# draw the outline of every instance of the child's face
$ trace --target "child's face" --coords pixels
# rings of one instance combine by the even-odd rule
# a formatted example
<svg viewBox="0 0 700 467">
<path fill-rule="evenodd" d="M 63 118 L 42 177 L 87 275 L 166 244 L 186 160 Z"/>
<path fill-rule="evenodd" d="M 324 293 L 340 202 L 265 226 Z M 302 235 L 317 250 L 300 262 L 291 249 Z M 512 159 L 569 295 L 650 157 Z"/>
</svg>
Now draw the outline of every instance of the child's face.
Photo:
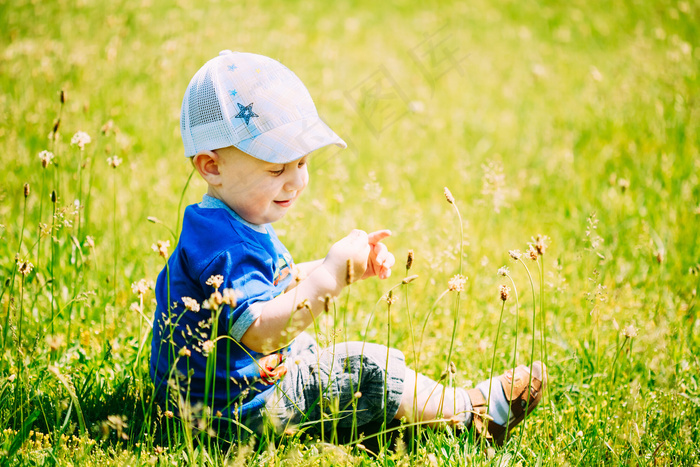
<svg viewBox="0 0 700 467">
<path fill-rule="evenodd" d="M 223 201 L 245 220 L 253 224 L 271 223 L 281 219 L 296 201 L 308 183 L 309 177 L 307 166 L 308 156 L 286 164 L 275 164 L 259 160 L 233 147 L 216 150 L 220 156 L 219 169 L 221 176 L 221 185 L 210 188 L 214 195 Z"/>
</svg>

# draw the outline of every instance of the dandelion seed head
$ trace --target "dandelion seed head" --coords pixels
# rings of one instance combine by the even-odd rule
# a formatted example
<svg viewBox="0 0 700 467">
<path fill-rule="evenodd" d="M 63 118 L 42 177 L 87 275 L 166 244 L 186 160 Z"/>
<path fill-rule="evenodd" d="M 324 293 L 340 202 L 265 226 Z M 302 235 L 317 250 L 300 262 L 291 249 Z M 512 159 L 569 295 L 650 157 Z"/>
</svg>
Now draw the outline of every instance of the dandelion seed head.
<svg viewBox="0 0 700 467">
<path fill-rule="evenodd" d="M 78 131 L 72 136 L 70 144 L 73 146 L 77 145 L 81 149 L 79 150 L 84 150 L 86 144 L 91 143 L 91 137 L 86 133 L 82 131 Z"/>
<path fill-rule="evenodd" d="M 41 161 L 43 169 L 44 168 L 51 164 L 55 156 L 52 152 L 46 150 L 42 150 L 38 155 L 38 156 Z"/>
<path fill-rule="evenodd" d="M 467 278 L 461 274 L 457 274 L 451 278 L 448 282 L 448 287 L 450 291 L 462 292 L 466 283 Z"/>
</svg>

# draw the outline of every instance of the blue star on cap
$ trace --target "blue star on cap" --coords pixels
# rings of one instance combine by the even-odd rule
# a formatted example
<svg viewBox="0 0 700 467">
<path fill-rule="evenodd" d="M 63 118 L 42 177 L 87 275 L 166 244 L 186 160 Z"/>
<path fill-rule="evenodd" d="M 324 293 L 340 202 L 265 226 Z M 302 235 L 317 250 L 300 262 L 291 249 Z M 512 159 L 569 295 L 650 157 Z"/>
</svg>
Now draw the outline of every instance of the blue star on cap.
<svg viewBox="0 0 700 467">
<path fill-rule="evenodd" d="M 237 92 L 235 89 L 233 90 L 229 90 L 229 92 L 232 97 L 236 96 Z"/>
<path fill-rule="evenodd" d="M 252 111 L 253 102 L 248 105 L 249 106 L 244 106 L 239 103 L 237 103 L 239 109 L 239 113 L 233 118 L 240 118 L 244 120 L 247 126 L 251 118 L 256 117 L 260 117 Z"/>
<path fill-rule="evenodd" d="M 228 66 L 229 71 L 233 71 L 238 68 L 234 65 L 236 64 L 230 64 L 232 65 Z"/>
</svg>

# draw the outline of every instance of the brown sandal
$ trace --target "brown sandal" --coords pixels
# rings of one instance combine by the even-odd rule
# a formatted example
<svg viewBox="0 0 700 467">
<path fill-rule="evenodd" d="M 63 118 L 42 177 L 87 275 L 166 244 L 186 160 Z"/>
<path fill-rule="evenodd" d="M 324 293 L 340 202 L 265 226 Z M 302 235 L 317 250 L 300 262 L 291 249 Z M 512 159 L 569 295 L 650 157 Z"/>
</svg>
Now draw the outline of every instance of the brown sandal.
<svg viewBox="0 0 700 467">
<path fill-rule="evenodd" d="M 474 412 L 473 421 L 476 432 L 479 436 L 483 436 L 497 445 L 502 445 L 508 432 L 525 418 L 526 414 L 530 414 L 539 403 L 547 382 L 547 371 L 544 363 L 537 361 L 532 364 L 532 375 L 529 394 L 526 390 L 530 379 L 530 372 L 524 364 L 507 371 L 497 378 L 501 383 L 506 399 L 510 401 L 511 413 L 514 417 L 507 427 L 495 424 L 487 413 L 487 401 L 479 389 L 471 389 L 467 391 L 472 403 Z"/>
</svg>

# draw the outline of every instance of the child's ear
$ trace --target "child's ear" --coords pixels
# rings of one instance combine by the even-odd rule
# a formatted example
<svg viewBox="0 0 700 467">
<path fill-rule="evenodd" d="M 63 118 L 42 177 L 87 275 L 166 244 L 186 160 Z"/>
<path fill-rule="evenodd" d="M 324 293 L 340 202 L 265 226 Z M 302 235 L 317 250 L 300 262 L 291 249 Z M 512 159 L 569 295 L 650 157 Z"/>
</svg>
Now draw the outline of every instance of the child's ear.
<svg viewBox="0 0 700 467">
<path fill-rule="evenodd" d="M 220 173 L 219 168 L 220 156 L 214 151 L 201 151 L 194 156 L 192 160 L 195 167 L 204 180 L 211 185 L 216 185 L 220 184 Z"/>
</svg>

